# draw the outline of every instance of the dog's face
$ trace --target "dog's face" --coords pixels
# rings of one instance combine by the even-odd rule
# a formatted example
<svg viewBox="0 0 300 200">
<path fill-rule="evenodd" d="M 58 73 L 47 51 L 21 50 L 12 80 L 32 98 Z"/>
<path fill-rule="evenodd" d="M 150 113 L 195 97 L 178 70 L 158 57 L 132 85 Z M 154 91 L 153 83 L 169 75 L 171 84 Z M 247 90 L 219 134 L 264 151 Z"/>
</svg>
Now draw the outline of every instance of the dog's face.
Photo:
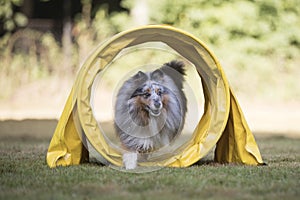
<svg viewBox="0 0 300 200">
<path fill-rule="evenodd" d="M 147 112 L 151 115 L 155 117 L 159 116 L 161 114 L 163 107 L 165 98 L 164 97 L 166 94 L 166 90 L 158 81 L 162 79 L 164 74 L 160 71 L 156 71 L 150 74 L 150 80 L 147 81 L 137 88 L 131 97 L 130 102 L 135 104 L 135 108 L 138 108 Z M 146 76 L 146 74 L 140 74 L 143 72 L 139 72 L 139 76 Z"/>
<path fill-rule="evenodd" d="M 142 107 L 147 111 L 153 116 L 159 116 L 163 107 L 163 101 L 162 103 L 163 98 L 162 97 L 164 92 L 163 87 L 157 84 L 153 83 L 149 82 L 151 83 L 147 83 L 140 88 L 139 87 L 137 94 L 138 94 L 136 97 L 137 103 L 139 103 L 141 107 Z"/>
</svg>

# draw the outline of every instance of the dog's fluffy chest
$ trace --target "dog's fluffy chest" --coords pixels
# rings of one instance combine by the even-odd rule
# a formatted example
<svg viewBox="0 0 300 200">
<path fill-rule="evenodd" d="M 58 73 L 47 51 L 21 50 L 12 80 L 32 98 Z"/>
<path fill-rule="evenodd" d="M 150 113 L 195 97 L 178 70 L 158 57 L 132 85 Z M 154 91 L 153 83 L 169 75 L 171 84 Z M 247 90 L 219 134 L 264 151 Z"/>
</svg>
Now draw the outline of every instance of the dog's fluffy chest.
<svg viewBox="0 0 300 200">
<path fill-rule="evenodd" d="M 133 149 L 135 149 L 140 152 L 146 152 L 151 151 L 155 149 L 157 149 L 169 144 L 170 143 L 170 139 L 168 131 L 164 128 L 165 123 L 164 125 L 163 120 L 162 120 L 158 118 L 151 118 L 150 117 L 148 126 L 137 126 L 133 124 L 130 125 L 132 126 L 128 126 L 127 132 L 123 134 L 122 133 L 121 138 L 125 144 Z"/>
</svg>

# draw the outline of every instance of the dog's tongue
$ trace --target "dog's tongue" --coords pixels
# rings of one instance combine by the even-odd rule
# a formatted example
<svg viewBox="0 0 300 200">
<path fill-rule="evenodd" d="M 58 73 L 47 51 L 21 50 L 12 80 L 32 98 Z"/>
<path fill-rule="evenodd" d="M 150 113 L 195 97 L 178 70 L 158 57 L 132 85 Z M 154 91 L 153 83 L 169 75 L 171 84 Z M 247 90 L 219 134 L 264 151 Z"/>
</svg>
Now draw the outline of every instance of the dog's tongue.
<svg viewBox="0 0 300 200">
<path fill-rule="evenodd" d="M 160 111 L 158 110 L 150 110 L 150 113 L 151 115 L 156 117 L 160 115 Z"/>
</svg>

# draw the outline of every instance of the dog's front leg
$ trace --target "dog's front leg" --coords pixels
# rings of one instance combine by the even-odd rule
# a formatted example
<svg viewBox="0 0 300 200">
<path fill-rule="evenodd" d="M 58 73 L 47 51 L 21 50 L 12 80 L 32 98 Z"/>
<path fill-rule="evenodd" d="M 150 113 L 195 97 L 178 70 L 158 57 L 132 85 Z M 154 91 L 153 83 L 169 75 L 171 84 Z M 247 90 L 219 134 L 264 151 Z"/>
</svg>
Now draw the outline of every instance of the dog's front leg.
<svg viewBox="0 0 300 200">
<path fill-rule="evenodd" d="M 131 169 L 135 169 L 137 167 L 138 153 L 136 152 L 126 152 L 128 153 L 124 153 L 123 156 L 123 163 L 125 167 L 127 170 Z"/>
</svg>

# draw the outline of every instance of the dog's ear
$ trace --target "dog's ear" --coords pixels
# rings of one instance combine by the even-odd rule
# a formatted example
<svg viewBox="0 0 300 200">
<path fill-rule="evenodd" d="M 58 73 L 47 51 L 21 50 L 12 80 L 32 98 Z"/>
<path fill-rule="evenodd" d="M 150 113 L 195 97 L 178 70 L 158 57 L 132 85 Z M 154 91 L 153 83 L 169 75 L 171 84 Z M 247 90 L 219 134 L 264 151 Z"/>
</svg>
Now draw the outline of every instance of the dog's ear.
<svg viewBox="0 0 300 200">
<path fill-rule="evenodd" d="M 132 80 L 139 81 L 146 81 L 148 77 L 147 76 L 144 72 L 140 71 L 139 72 L 135 74 L 132 78 L 134 79 Z"/>
<path fill-rule="evenodd" d="M 164 76 L 164 74 L 162 70 L 158 69 L 156 70 L 155 71 L 151 73 L 150 78 L 151 76 L 151 80 L 160 81 L 162 81 Z"/>
</svg>

